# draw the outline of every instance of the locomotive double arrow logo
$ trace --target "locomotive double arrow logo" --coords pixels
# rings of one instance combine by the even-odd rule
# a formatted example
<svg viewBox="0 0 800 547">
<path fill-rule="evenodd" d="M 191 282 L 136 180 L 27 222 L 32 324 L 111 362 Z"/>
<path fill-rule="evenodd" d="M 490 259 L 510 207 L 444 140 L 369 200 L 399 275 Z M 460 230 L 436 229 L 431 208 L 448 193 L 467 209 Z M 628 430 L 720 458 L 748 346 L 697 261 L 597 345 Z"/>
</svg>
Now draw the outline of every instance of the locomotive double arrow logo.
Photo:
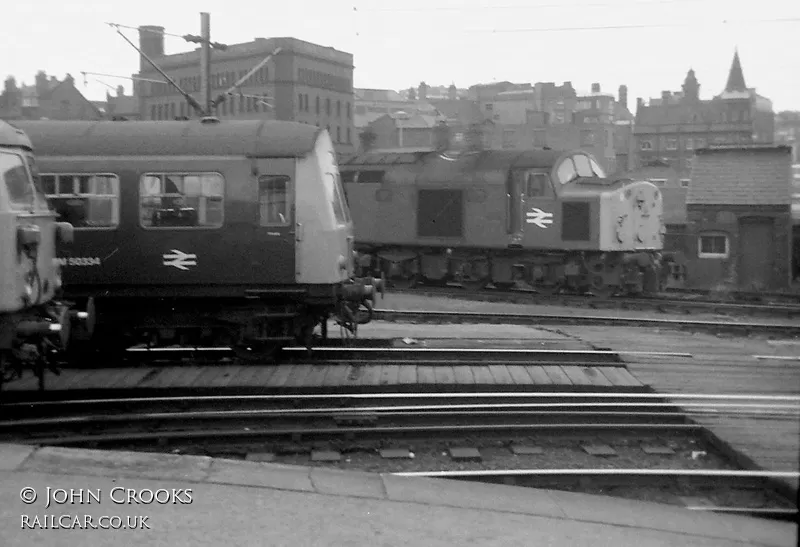
<svg viewBox="0 0 800 547">
<path fill-rule="evenodd" d="M 553 223 L 553 213 L 549 213 L 537 208 L 534 208 L 526 214 L 527 218 L 527 223 L 534 224 L 541 228 L 545 229 Z"/>
<path fill-rule="evenodd" d="M 197 254 L 188 254 L 181 251 L 173 249 L 170 253 L 163 254 L 163 266 L 172 266 L 178 269 L 186 271 L 190 269 L 186 266 L 197 266 Z"/>
</svg>

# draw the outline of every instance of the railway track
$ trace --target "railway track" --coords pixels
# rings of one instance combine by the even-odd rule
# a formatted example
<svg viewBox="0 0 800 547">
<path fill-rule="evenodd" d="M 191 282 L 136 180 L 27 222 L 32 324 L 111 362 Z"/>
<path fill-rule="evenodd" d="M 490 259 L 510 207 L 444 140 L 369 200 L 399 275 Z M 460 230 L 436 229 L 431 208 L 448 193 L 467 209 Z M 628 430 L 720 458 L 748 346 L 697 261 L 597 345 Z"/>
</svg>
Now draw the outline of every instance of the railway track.
<svg viewBox="0 0 800 547">
<path fill-rule="evenodd" d="M 564 294 L 540 294 L 533 290 L 517 289 L 508 290 L 496 289 L 485 289 L 477 291 L 470 291 L 458 285 L 453 284 L 446 286 L 420 286 L 416 288 L 393 288 L 391 292 L 399 294 L 411 294 L 420 296 L 445 297 L 476 301 L 499 301 L 520 304 L 532 304 L 557 306 L 648 311 L 656 311 L 664 313 L 700 313 L 789 318 L 800 317 L 800 295 L 761 295 L 742 293 L 727 300 L 714 299 L 708 291 L 674 291 L 652 296 L 630 297 L 597 297 L 590 295 Z"/>
<path fill-rule="evenodd" d="M 698 510 L 716 510 L 782 518 L 796 516 L 796 508 L 780 494 L 776 479 L 797 479 L 799 473 L 741 470 L 716 452 L 692 417 L 712 415 L 761 416 L 792 420 L 800 418 L 800 397 L 781 396 L 627 393 L 551 393 L 358 393 L 252 396 L 244 395 L 66 400 L 0 404 L 0 440 L 45 445 L 105 447 L 246 457 L 269 450 L 272 457 L 287 463 L 300 463 L 319 454 L 322 462 L 407 475 L 482 481 L 648 497 L 653 495 L 676 502 L 694 499 Z M 397 457 L 403 446 L 415 459 Z M 394 451 L 396 460 L 381 458 L 385 450 Z"/>
<path fill-rule="evenodd" d="M 407 321 L 421 323 L 493 323 L 537 326 L 546 325 L 591 325 L 621 327 L 644 327 L 663 328 L 697 332 L 748 334 L 758 333 L 779 335 L 792 337 L 800 335 L 800 324 L 787 323 L 766 323 L 738 321 L 714 321 L 628 317 L 596 315 L 574 315 L 531 313 L 499 313 L 448 311 L 421 311 L 382 309 L 375 309 L 373 313 L 373 319 L 388 321 Z"/>
</svg>

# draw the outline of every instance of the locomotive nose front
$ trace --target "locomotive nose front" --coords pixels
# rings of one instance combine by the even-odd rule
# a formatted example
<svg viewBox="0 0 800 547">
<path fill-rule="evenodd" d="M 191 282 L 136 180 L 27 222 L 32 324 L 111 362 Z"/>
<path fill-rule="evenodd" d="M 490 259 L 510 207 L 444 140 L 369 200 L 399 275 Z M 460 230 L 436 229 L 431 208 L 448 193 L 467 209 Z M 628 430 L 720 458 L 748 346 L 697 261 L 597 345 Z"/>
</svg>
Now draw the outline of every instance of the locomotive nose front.
<svg viewBox="0 0 800 547">
<path fill-rule="evenodd" d="M 662 247 L 663 227 L 663 200 L 661 190 L 650 182 L 638 182 L 626 191 L 626 196 L 632 216 L 633 240 L 634 247 L 646 249 L 657 249 Z"/>
</svg>

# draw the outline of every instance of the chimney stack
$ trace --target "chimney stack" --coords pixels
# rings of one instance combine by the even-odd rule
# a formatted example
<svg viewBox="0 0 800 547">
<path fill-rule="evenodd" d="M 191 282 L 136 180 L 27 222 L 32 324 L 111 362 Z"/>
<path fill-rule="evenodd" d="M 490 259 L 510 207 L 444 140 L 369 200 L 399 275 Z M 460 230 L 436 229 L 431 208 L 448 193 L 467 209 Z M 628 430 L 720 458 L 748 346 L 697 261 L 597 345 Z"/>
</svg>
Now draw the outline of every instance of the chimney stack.
<svg viewBox="0 0 800 547">
<path fill-rule="evenodd" d="M 644 107 L 644 102 L 642 98 L 640 97 L 638 98 L 637 99 L 637 112 Z"/>
<path fill-rule="evenodd" d="M 139 47 L 143 54 L 152 59 L 159 57 L 164 55 L 164 34 L 163 36 L 164 27 L 158 26 L 147 25 L 139 27 Z M 150 70 L 151 66 L 144 58 L 140 58 L 140 71 Z"/>
<path fill-rule="evenodd" d="M 423 101 L 427 100 L 427 96 L 428 86 L 424 81 L 419 84 L 418 91 L 418 100 Z"/>
<path fill-rule="evenodd" d="M 627 94 L 628 90 L 626 85 L 620 85 L 619 88 L 619 97 L 618 102 L 625 108 L 627 108 Z"/>
<path fill-rule="evenodd" d="M 593 83 L 591 87 L 591 92 L 594 93 L 600 93 L 601 88 L 599 83 Z"/>
<path fill-rule="evenodd" d="M 37 96 L 43 96 L 48 89 L 48 78 L 45 72 L 40 70 L 35 77 L 35 85 Z"/>
<path fill-rule="evenodd" d="M 123 97 L 124 95 L 124 87 L 121 85 L 120 85 L 116 87 L 117 97 Z"/>
<path fill-rule="evenodd" d="M 671 92 L 669 91 L 662 91 L 662 97 L 661 97 L 664 102 L 664 103 L 668 103 L 670 99 L 671 95 Z"/>
<path fill-rule="evenodd" d="M 457 98 L 457 89 L 454 83 L 453 83 L 449 86 L 448 91 L 448 98 L 451 100 L 456 100 Z"/>
</svg>

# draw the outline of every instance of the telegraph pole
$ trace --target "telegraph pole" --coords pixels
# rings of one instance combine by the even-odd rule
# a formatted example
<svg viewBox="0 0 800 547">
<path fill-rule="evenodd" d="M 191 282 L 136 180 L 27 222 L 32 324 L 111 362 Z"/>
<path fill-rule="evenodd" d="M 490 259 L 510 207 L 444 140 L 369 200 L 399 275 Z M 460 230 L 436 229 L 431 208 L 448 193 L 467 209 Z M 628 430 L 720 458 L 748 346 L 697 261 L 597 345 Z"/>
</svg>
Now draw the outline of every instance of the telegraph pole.
<svg viewBox="0 0 800 547">
<path fill-rule="evenodd" d="M 210 14 L 205 12 L 201 12 L 201 53 L 200 57 L 201 61 L 201 82 L 202 104 L 207 116 L 212 114 L 211 89 L 210 74 L 211 52 L 210 19 Z"/>
</svg>

